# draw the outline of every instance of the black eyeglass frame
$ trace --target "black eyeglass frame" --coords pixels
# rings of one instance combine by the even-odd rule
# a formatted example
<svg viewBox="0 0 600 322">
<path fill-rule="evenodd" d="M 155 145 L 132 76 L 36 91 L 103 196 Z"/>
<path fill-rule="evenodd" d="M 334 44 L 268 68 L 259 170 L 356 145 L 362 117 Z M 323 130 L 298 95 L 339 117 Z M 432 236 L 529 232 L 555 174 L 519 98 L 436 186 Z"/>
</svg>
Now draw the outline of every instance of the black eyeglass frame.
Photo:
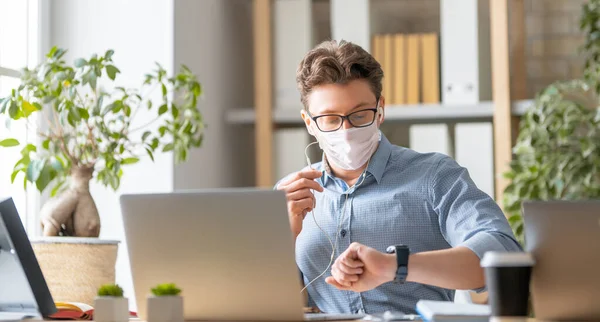
<svg viewBox="0 0 600 322">
<path fill-rule="evenodd" d="M 377 99 L 376 106 L 378 107 L 368 109 L 364 109 L 353 112 L 347 115 L 331 114 L 324 114 L 316 116 L 312 116 L 310 112 L 307 109 L 306 111 L 308 115 L 315 124 L 319 131 L 326 133 L 329 132 L 334 132 L 338 130 L 343 127 L 344 121 L 348 121 L 353 127 L 360 128 L 367 127 L 371 125 L 375 122 L 377 114 L 378 108 L 379 99 Z M 329 130 L 325 131 L 320 128 L 317 119 L 328 116 L 336 116 L 341 118 L 342 120 L 339 127 L 333 130 Z M 373 117 L 372 121 L 367 124 L 357 126 L 353 124 L 351 120 L 350 121 L 350 116 L 357 113 L 363 112 L 365 111 L 373 111 Z"/>
</svg>

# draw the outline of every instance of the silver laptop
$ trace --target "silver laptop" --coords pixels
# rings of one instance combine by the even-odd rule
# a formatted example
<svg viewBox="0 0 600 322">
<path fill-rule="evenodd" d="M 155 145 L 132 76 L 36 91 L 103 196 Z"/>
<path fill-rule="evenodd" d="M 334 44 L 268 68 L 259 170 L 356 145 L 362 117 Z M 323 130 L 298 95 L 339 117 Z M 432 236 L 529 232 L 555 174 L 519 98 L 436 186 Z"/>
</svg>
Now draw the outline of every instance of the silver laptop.
<svg viewBox="0 0 600 322">
<path fill-rule="evenodd" d="M 551 202 L 527 202 L 523 203 L 526 245 L 527 251 L 532 252 L 536 260 L 532 275 L 532 297 L 536 318 L 544 320 L 600 320 L 600 201 L 571 202 L 567 201 L 553 201 Z"/>
<path fill-rule="evenodd" d="M 309 318 L 303 314 L 300 276 L 294 258 L 293 242 L 288 220 L 284 193 L 280 191 L 251 189 L 223 189 L 219 190 L 145 195 L 123 195 L 120 199 L 138 309 L 142 319 L 146 318 L 146 298 L 151 288 L 160 283 L 175 283 L 183 290 L 184 302 L 184 315 L 186 320 L 277 320 L 298 321 Z M 357 315 L 311 315 L 309 319 L 348 319 L 362 317 Z"/>
</svg>

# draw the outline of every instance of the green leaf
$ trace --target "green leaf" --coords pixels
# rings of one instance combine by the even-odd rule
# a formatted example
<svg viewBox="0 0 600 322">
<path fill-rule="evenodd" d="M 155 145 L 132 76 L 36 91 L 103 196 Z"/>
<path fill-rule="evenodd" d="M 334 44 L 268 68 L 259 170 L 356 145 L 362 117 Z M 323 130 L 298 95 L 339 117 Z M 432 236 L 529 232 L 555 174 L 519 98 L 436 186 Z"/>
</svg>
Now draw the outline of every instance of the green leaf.
<svg viewBox="0 0 600 322">
<path fill-rule="evenodd" d="M 84 108 L 77 108 L 78 113 L 82 119 L 86 120 L 90 118 L 88 117 L 90 116 L 88 110 Z"/>
<path fill-rule="evenodd" d="M 161 84 L 162 91 L 162 95 L 165 96 L 167 95 L 167 89 L 165 84 Z"/>
<path fill-rule="evenodd" d="M 8 110 L 9 110 L 9 114 L 10 118 L 15 119 L 17 119 L 17 115 L 19 111 L 19 109 L 17 104 L 15 101 L 11 101 Z"/>
<path fill-rule="evenodd" d="M 146 150 L 149 156 L 154 163 L 154 157 L 152 151 L 150 149 L 146 148 L 145 150 Z"/>
<path fill-rule="evenodd" d="M 163 137 L 164 136 L 166 131 L 167 131 L 167 127 L 163 126 L 162 125 L 159 129 L 160 138 L 161 137 Z"/>
<path fill-rule="evenodd" d="M 110 177 L 110 181 L 109 182 L 111 187 L 116 191 L 120 185 L 120 181 L 119 177 L 115 175 L 111 175 Z"/>
<path fill-rule="evenodd" d="M 177 119 L 179 115 L 179 110 L 174 103 L 171 107 L 172 111 L 172 115 L 174 119 Z"/>
<path fill-rule="evenodd" d="M 142 142 L 146 142 L 145 141 L 151 133 L 150 131 L 145 131 L 142 136 Z"/>
<path fill-rule="evenodd" d="M 53 180 L 56 175 L 56 173 L 49 164 L 45 164 L 40 174 L 38 179 L 35 181 L 36 185 L 37 188 L 40 192 L 45 190 L 49 183 Z"/>
<path fill-rule="evenodd" d="M 26 172 L 27 181 L 28 180 L 31 182 L 36 182 L 39 178 L 43 169 L 44 169 L 45 163 L 46 163 L 44 159 L 40 159 L 42 160 L 33 160 L 30 162 Z"/>
<path fill-rule="evenodd" d="M 151 109 L 153 104 L 151 100 L 148 100 L 147 103 L 147 107 L 149 111 Z"/>
<path fill-rule="evenodd" d="M 114 53 L 114 50 L 110 49 L 106 51 L 105 56 L 104 56 L 106 60 L 111 60 Z"/>
<path fill-rule="evenodd" d="M 24 156 L 29 156 L 30 152 L 37 152 L 37 147 L 34 145 L 30 143 L 31 144 L 27 144 L 21 151 L 21 154 Z"/>
<path fill-rule="evenodd" d="M 134 164 L 138 162 L 139 162 L 139 158 L 131 157 L 130 158 L 126 158 L 121 161 L 121 164 L 125 165 L 130 164 Z"/>
<path fill-rule="evenodd" d="M 25 100 L 23 100 L 22 105 L 22 112 L 24 117 L 28 117 L 30 114 L 39 110 L 36 106 Z"/>
<path fill-rule="evenodd" d="M 117 113 L 123 108 L 123 102 L 120 100 L 116 101 L 112 104 L 112 112 L 116 114 Z"/>
<path fill-rule="evenodd" d="M 174 144 L 172 143 L 168 143 L 170 144 L 166 144 L 163 148 L 162 152 L 168 152 L 173 150 L 174 148 Z"/>
<path fill-rule="evenodd" d="M 55 171 L 59 172 L 64 170 L 64 166 L 63 166 L 62 162 L 57 159 L 53 159 L 50 163 L 50 165 Z"/>
<path fill-rule="evenodd" d="M 50 139 L 47 139 L 42 142 L 42 147 L 47 150 L 49 149 Z"/>
<path fill-rule="evenodd" d="M 120 71 L 117 67 L 116 67 L 112 65 L 106 65 L 106 70 L 108 77 L 112 80 L 114 80 L 116 78 L 116 74 L 121 72 Z"/>
<path fill-rule="evenodd" d="M 152 150 L 156 150 L 156 148 L 157 148 L 159 144 L 159 140 L 156 138 L 155 137 L 152 141 L 151 145 L 150 146 Z"/>
<path fill-rule="evenodd" d="M 11 177 L 11 184 L 13 184 L 16 178 L 16 177 L 21 170 L 16 170 L 12 172 Z"/>
<path fill-rule="evenodd" d="M 168 110 L 168 108 L 166 104 L 164 104 L 159 107 L 158 114 L 159 116 L 167 112 Z"/>
<path fill-rule="evenodd" d="M 0 146 L 3 147 L 12 147 L 17 146 L 20 144 L 19 141 L 13 138 L 8 138 L 10 139 L 5 139 L 0 141 Z"/>
<path fill-rule="evenodd" d="M 88 63 L 85 59 L 81 58 L 79 58 L 74 61 L 74 65 L 76 68 L 80 68 L 88 64 Z"/>
<path fill-rule="evenodd" d="M 6 113 L 5 112 L 7 107 L 9 102 L 10 102 L 10 98 L 8 97 L 4 97 L 6 98 L 0 98 L 0 114 Z"/>
</svg>

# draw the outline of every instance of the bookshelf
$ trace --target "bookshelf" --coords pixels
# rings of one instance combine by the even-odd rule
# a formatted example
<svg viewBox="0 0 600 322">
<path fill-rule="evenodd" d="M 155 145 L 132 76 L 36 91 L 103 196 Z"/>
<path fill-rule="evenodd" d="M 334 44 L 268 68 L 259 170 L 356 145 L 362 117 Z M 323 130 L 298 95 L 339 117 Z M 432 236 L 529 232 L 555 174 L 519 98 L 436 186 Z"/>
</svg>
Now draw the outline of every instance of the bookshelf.
<svg viewBox="0 0 600 322">
<path fill-rule="evenodd" d="M 489 16 L 489 24 L 483 36 L 479 34 L 479 41 L 484 38 L 491 43 L 485 48 L 491 68 L 487 69 L 480 61 L 473 73 L 477 73 L 474 91 L 479 91 L 481 83 L 488 82 L 491 98 L 476 92 L 481 102 L 468 104 L 457 102 L 452 98 L 449 103 L 402 105 L 386 105 L 386 121 L 407 124 L 450 124 L 477 122 L 490 122 L 493 126 L 493 142 L 494 182 L 497 200 L 501 200 L 506 183 L 501 177 L 512 157 L 512 144 L 518 119 L 532 102 L 514 94 L 518 101 L 511 101 L 511 90 L 515 93 L 523 93 L 518 90 L 524 86 L 523 73 L 510 74 L 509 60 L 514 58 L 512 67 L 523 66 L 524 37 L 511 38 L 511 49 L 509 53 L 509 27 L 512 34 L 524 28 L 523 15 L 524 7 L 523 0 L 512 0 L 510 8 L 511 12 L 511 24 L 508 23 L 508 0 L 488 0 L 484 9 Z M 283 128 L 298 128 L 304 126 L 299 116 L 302 106 L 278 106 L 274 101 L 276 87 L 272 76 L 276 73 L 272 60 L 272 12 L 273 0 L 253 0 L 254 20 L 255 98 L 255 106 L 234 108 L 227 111 L 225 120 L 230 124 L 255 126 L 256 164 L 256 178 L 257 186 L 270 188 L 275 181 L 274 173 L 274 133 Z M 318 7 L 331 6 L 332 26 L 332 33 L 341 28 L 334 24 L 357 22 L 365 19 L 378 20 L 376 14 L 389 15 L 390 11 L 384 6 L 393 5 L 393 1 L 369 0 L 386 4 L 381 8 L 366 14 L 359 10 L 351 10 L 354 3 L 358 9 L 368 0 L 329 0 L 312 0 Z M 373 26 L 371 21 L 367 26 L 368 31 L 360 30 L 357 41 L 353 41 L 366 48 L 371 47 L 372 35 L 388 33 L 385 26 Z M 318 26 L 323 24 L 322 14 L 316 14 L 313 7 L 313 19 L 320 20 L 313 24 L 313 36 L 320 42 L 324 36 Z M 441 8 L 456 5 L 448 0 L 439 0 Z M 336 38 L 353 39 L 338 32 Z M 421 0 L 402 0 L 406 3 L 415 3 Z M 489 80 L 482 80 L 482 73 L 487 73 Z M 440 55 L 440 63 L 444 63 L 444 55 Z M 458 33 L 463 31 L 448 28 Z M 440 28 L 438 20 L 438 25 L 430 28 Z M 332 9 L 336 4 L 339 9 Z M 455 35 L 451 37 L 463 37 Z"/>
</svg>

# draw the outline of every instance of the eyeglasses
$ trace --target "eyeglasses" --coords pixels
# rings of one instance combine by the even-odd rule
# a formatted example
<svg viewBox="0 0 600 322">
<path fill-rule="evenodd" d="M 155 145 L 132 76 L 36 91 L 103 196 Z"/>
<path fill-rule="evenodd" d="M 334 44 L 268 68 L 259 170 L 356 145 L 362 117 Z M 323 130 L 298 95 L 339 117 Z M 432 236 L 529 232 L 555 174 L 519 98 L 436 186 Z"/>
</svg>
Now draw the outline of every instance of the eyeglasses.
<svg viewBox="0 0 600 322">
<path fill-rule="evenodd" d="M 369 126 L 374 123 L 376 115 L 377 107 L 372 109 L 366 109 L 353 112 L 345 116 L 341 115 L 333 114 L 326 114 L 317 116 L 313 116 L 308 112 L 309 117 L 314 121 L 320 131 L 325 132 L 331 132 L 339 130 L 343 125 L 344 120 L 346 120 L 354 127 L 358 128 L 365 127 Z"/>
</svg>

